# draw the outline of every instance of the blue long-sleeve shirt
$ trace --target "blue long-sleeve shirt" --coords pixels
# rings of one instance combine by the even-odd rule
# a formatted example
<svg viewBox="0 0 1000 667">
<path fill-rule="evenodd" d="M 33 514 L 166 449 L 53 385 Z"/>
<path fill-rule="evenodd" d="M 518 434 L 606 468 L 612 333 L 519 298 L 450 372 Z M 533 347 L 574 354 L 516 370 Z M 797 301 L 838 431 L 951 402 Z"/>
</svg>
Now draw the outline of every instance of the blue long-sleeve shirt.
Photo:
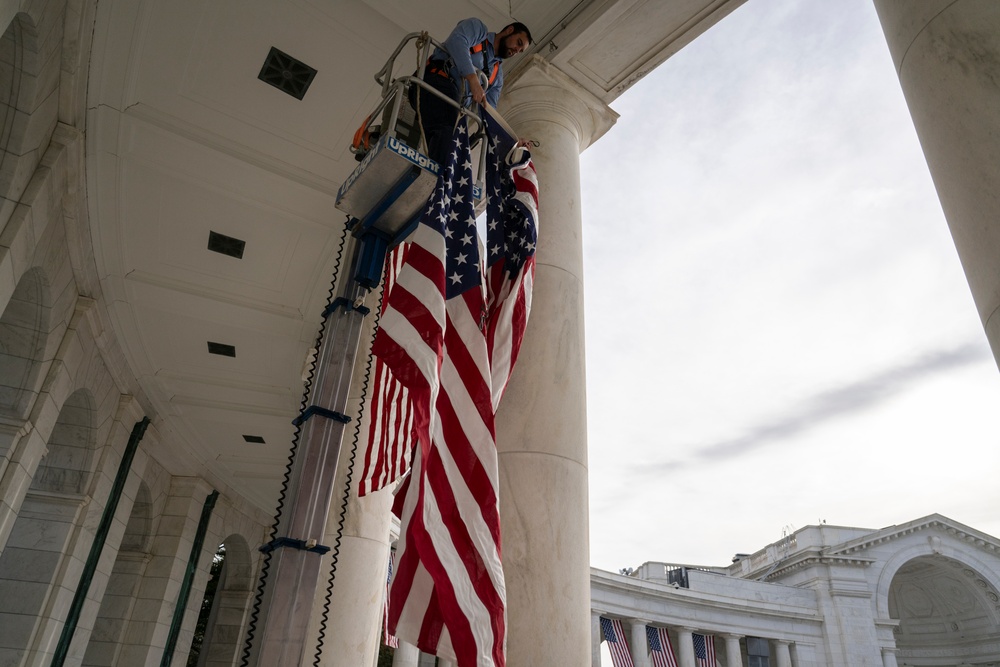
<svg viewBox="0 0 1000 667">
<path fill-rule="evenodd" d="M 486 101 L 496 108 L 503 85 L 503 76 L 502 59 L 497 56 L 494 50 L 495 33 L 488 31 L 485 24 L 477 18 L 469 18 L 459 22 L 444 43 L 447 53 L 438 47 L 430 57 L 435 60 L 446 60 L 451 62 L 450 75 L 460 91 L 464 91 L 466 87 L 465 77 L 479 68 L 489 77 L 492 72 L 494 63 L 501 63 L 495 80 L 485 89 Z M 486 41 L 483 51 L 470 55 L 470 49 Z M 467 104 L 470 98 L 466 94 L 462 104 Z"/>
</svg>

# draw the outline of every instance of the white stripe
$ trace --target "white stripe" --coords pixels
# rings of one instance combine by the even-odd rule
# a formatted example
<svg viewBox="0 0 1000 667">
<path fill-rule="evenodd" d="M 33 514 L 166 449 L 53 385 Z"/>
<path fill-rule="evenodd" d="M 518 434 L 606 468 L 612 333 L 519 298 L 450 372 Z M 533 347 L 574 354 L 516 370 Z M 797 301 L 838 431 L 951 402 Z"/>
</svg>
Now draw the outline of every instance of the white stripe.
<svg viewBox="0 0 1000 667">
<path fill-rule="evenodd" d="M 397 285 L 410 292 L 435 320 L 438 328 L 443 328 L 445 324 L 444 314 L 445 310 L 441 286 L 437 285 L 429 278 L 414 268 L 410 268 L 401 272 Z M 382 320 L 390 313 L 396 310 L 391 306 L 383 316 Z M 385 329 L 386 325 L 380 320 L 380 328 Z"/>
<path fill-rule="evenodd" d="M 382 317 L 382 332 L 394 341 L 407 355 L 415 364 L 431 388 L 433 395 L 438 384 L 438 374 L 439 362 L 438 353 L 427 345 L 409 320 L 398 311 L 390 309 Z"/>
</svg>

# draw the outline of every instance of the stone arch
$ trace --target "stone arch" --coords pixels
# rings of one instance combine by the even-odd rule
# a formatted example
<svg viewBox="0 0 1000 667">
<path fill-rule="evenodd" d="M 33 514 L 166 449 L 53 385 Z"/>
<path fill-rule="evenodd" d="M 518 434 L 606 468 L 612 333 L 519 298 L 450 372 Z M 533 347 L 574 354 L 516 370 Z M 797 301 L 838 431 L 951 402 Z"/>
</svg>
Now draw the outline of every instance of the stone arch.
<svg viewBox="0 0 1000 667">
<path fill-rule="evenodd" d="M 915 660 L 929 667 L 950 667 L 957 664 L 991 664 L 1000 659 L 1000 652 L 994 642 L 1000 631 L 997 612 L 1000 608 L 1000 595 L 995 582 L 989 582 L 984 575 L 955 560 L 938 555 L 916 557 L 899 568 L 889 588 L 889 618 L 898 621 L 895 638 L 899 661 L 909 665 Z"/>
<path fill-rule="evenodd" d="M 914 559 L 925 556 L 940 556 L 959 563 L 975 571 L 983 573 L 988 581 L 1000 584 L 1000 570 L 995 562 L 991 563 L 979 557 L 977 551 L 970 549 L 958 549 L 952 542 L 952 538 L 934 531 L 911 534 L 886 561 L 878 575 L 875 597 L 876 613 L 878 618 L 889 618 L 889 593 L 892 582 L 901 568 Z"/>
<path fill-rule="evenodd" d="M 149 559 L 148 551 L 151 538 L 152 502 L 149 488 L 144 482 L 140 483 L 122 540 L 81 665 L 85 667 L 111 667 L 118 664 L 123 637 L 134 608 L 139 587 Z"/>
<path fill-rule="evenodd" d="M 66 494 L 84 495 L 88 481 L 94 450 L 95 433 L 93 400 L 88 390 L 77 390 L 65 401 L 50 435 L 46 454 L 34 475 L 30 490 L 43 491 Z"/>
<path fill-rule="evenodd" d="M 88 479 L 94 440 L 94 413 L 91 396 L 86 390 L 77 390 L 65 402 L 60 411 L 48 443 L 48 453 L 34 475 L 0 559 L 0 629 L 0 664 L 20 664 L 31 647 L 38 628 L 44 624 L 56 588 L 55 579 L 79 519 L 85 485 Z"/>
<path fill-rule="evenodd" d="M 42 270 L 36 267 L 25 272 L 21 277 L 0 318 L 0 418 L 19 422 L 26 418 L 41 381 L 39 372 L 42 364 L 50 325 L 51 298 L 48 280 Z"/>
<path fill-rule="evenodd" d="M 40 150 L 47 144 L 55 123 L 57 108 L 55 104 L 40 105 L 38 97 L 57 96 L 58 77 L 54 77 L 54 83 L 42 90 L 38 83 L 45 81 L 44 70 L 58 67 L 58 58 L 45 58 L 40 47 L 38 26 L 28 13 L 20 12 L 14 17 L 0 38 L 0 195 L 3 199 L 1 222 L 6 222 L 15 204 L 20 198 L 40 158 Z"/>
<path fill-rule="evenodd" d="M 214 590 L 210 582 L 206 589 L 206 596 L 203 602 L 203 608 L 208 607 L 207 620 L 203 637 L 197 655 L 191 654 L 187 665 L 201 667 L 228 667 L 233 664 L 242 643 L 243 626 L 254 582 L 253 563 L 247 540 L 240 535 L 234 534 L 225 538 L 216 554 L 224 554 L 222 564 Z"/>
</svg>

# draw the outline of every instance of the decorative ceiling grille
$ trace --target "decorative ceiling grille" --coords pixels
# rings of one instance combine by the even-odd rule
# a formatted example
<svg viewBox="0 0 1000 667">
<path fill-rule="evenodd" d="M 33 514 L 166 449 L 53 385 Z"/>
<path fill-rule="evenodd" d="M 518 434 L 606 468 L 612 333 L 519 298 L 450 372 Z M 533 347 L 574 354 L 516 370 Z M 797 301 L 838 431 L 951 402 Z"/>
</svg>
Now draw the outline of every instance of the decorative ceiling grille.
<svg viewBox="0 0 1000 667">
<path fill-rule="evenodd" d="M 317 70 L 273 47 L 272 46 L 257 78 L 298 99 L 302 100 L 316 74 Z"/>
<path fill-rule="evenodd" d="M 210 231 L 208 243 L 208 249 L 215 252 L 239 259 L 242 259 L 246 243 L 245 241 L 212 231 Z"/>
<path fill-rule="evenodd" d="M 231 345 L 208 341 L 208 353 L 218 355 L 236 358 L 236 351 L 235 346 Z"/>
</svg>

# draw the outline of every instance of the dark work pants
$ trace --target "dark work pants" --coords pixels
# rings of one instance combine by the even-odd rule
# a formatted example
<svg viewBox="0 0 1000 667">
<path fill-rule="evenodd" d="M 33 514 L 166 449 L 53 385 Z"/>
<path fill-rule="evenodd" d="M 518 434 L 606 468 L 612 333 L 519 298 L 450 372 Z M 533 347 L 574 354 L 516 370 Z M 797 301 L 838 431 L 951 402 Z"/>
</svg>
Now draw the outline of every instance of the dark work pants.
<svg viewBox="0 0 1000 667">
<path fill-rule="evenodd" d="M 426 90 L 421 90 L 419 98 L 420 119 L 422 123 L 428 147 L 428 156 L 443 166 L 451 149 L 452 138 L 458 114 L 458 110 Z M 458 88 L 451 77 L 425 71 L 424 81 L 451 99 L 458 100 Z"/>
</svg>

